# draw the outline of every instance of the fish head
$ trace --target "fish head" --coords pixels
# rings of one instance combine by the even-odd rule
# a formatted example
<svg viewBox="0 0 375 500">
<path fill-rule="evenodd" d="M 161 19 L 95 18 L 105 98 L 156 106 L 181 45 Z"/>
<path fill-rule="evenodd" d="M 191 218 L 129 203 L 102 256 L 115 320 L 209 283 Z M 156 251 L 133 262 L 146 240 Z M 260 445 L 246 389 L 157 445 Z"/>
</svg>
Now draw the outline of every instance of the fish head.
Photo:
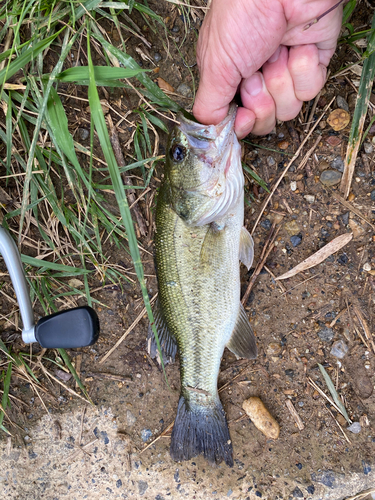
<svg viewBox="0 0 375 500">
<path fill-rule="evenodd" d="M 234 124 L 237 108 L 233 103 L 226 118 L 217 125 L 203 125 L 179 115 L 180 124 L 176 126 L 170 135 L 168 142 L 165 175 L 170 188 L 170 203 L 177 215 L 190 225 L 205 225 L 220 219 L 232 209 L 243 191 L 244 180 L 241 163 L 241 149 L 234 131 Z"/>
</svg>

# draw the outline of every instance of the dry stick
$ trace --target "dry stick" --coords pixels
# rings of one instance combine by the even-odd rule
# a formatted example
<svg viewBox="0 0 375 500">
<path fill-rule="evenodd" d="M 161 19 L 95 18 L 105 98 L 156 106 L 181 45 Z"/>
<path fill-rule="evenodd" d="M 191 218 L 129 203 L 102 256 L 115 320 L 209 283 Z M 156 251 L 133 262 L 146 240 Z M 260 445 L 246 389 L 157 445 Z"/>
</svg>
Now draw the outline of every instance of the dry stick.
<svg viewBox="0 0 375 500">
<path fill-rule="evenodd" d="M 122 336 L 116 343 L 103 357 L 99 362 L 100 364 L 104 362 L 116 349 L 123 341 L 139 322 L 145 314 L 146 312 L 146 308 L 143 308 L 139 315 Z M 150 302 L 153 303 L 157 296 L 157 294 L 155 294 L 152 298 Z"/>
<path fill-rule="evenodd" d="M 293 417 L 298 428 L 301 432 L 305 427 L 300 417 L 294 407 L 292 403 L 288 398 L 285 403 L 292 416 Z"/>
<path fill-rule="evenodd" d="M 375 354 L 375 346 L 372 334 L 362 313 L 358 307 L 354 304 L 352 304 L 352 308 L 353 307 L 357 317 L 365 333 L 366 338 L 370 343 Z"/>
<path fill-rule="evenodd" d="M 313 119 L 314 114 L 316 110 L 317 105 L 321 95 L 321 90 L 316 97 L 315 99 L 309 115 L 304 132 L 307 133 L 308 133 L 309 130 Z M 326 78 L 326 82 L 328 79 L 329 78 Z"/>
<path fill-rule="evenodd" d="M 286 288 L 284 287 L 280 281 L 276 281 L 276 277 L 269 268 L 265 265 L 264 264 L 264 269 L 268 272 L 275 282 L 279 287 L 284 294 L 286 292 Z"/>
<path fill-rule="evenodd" d="M 339 428 L 347 442 L 350 444 L 351 444 L 351 442 L 345 433 L 343 429 L 333 414 L 330 409 L 325 406 L 326 410 L 328 411 Z"/>
<path fill-rule="evenodd" d="M 368 219 L 364 217 L 358 209 L 354 208 L 352 204 L 348 202 L 342 197 L 338 194 L 332 191 L 331 190 L 331 195 L 348 209 L 363 220 L 375 231 L 375 225 L 372 224 Z"/>
<path fill-rule="evenodd" d="M 309 159 L 312 154 L 320 142 L 322 138 L 322 135 L 319 135 L 312 147 L 307 152 L 299 165 L 296 170 L 297 171 L 301 170 L 302 168 L 306 166 Z M 309 177 L 313 176 L 311 172 L 309 176 L 309 172 L 307 172 Z"/>
<path fill-rule="evenodd" d="M 111 142 L 118 166 L 121 168 L 126 166 L 126 165 L 119 141 L 117 131 L 113 123 L 112 119 L 109 114 L 107 118 L 110 128 L 110 138 Z M 127 189 L 126 194 L 129 204 L 133 207 L 132 209 L 136 219 L 139 229 L 141 235 L 144 236 L 147 234 L 147 229 L 142 215 L 139 208 L 138 204 L 135 204 L 136 199 L 135 190 L 133 189 Z M 129 186 L 133 186 L 131 178 L 123 173 L 122 178 L 125 185 Z"/>
<path fill-rule="evenodd" d="M 241 302 L 243 306 L 246 303 L 249 296 L 252 288 L 265 263 L 271 252 L 275 246 L 274 243 L 280 229 L 280 225 L 272 236 L 271 235 L 275 226 L 274 224 L 272 229 L 271 227 L 270 238 L 265 245 L 260 259 L 254 272 L 251 278 L 245 293 Z"/>
<path fill-rule="evenodd" d="M 249 367 L 250 369 L 251 364 L 248 364 L 245 368 L 240 371 L 237 375 L 223 385 L 218 390 L 219 393 L 223 391 L 229 385 L 235 380 L 239 377 L 244 374 L 244 372 L 248 370 Z M 253 373 L 260 370 L 252 370 L 251 373 Z"/>
<path fill-rule="evenodd" d="M 157 441 L 162 437 L 166 435 L 169 430 L 173 428 L 174 422 L 172 422 L 172 423 L 168 425 L 166 429 L 143 449 L 140 453 L 141 454 L 154 444 Z"/>
<path fill-rule="evenodd" d="M 270 200 L 274 194 L 280 183 L 283 178 L 286 174 L 292 164 L 298 157 L 301 151 L 309 138 L 328 110 L 335 99 L 335 97 L 333 97 L 330 102 L 326 106 L 323 111 L 321 115 L 317 120 L 310 131 L 307 135 L 294 155 L 283 171 L 275 185 L 265 201 L 252 229 L 251 234 L 253 234 L 262 216 L 264 211 Z"/>
</svg>

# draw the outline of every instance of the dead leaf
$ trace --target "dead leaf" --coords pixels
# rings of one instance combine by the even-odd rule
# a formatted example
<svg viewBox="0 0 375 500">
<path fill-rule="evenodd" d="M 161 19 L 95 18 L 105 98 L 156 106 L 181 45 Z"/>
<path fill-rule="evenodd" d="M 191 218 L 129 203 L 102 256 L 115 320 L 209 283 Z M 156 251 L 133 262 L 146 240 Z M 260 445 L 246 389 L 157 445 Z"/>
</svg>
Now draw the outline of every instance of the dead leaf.
<svg viewBox="0 0 375 500">
<path fill-rule="evenodd" d="M 335 253 L 343 247 L 352 239 L 353 235 L 352 233 L 346 233 L 337 237 L 319 250 L 314 254 L 309 257 L 289 271 L 278 277 L 275 278 L 278 280 L 289 278 L 301 272 L 306 270 L 319 264 L 331 255 Z"/>
<path fill-rule="evenodd" d="M 157 82 L 158 82 L 158 86 L 163 90 L 170 92 L 174 92 L 175 90 L 170 84 L 160 77 L 158 77 Z"/>
<path fill-rule="evenodd" d="M 357 64 L 354 65 L 350 67 L 350 69 L 351 72 L 358 76 L 361 76 L 363 67 Z"/>
<path fill-rule="evenodd" d="M 349 124 L 350 120 L 350 116 L 348 112 L 343 109 L 338 108 L 333 111 L 330 114 L 327 120 L 328 124 L 336 131 L 342 130 L 343 129 Z"/>
<path fill-rule="evenodd" d="M 77 288 L 84 285 L 84 283 L 78 279 L 74 278 L 70 280 L 68 282 L 71 287 Z"/>
<path fill-rule="evenodd" d="M 109 112 L 110 105 L 108 101 L 104 99 L 103 98 L 100 102 L 102 109 L 104 115 L 108 114 Z"/>
</svg>

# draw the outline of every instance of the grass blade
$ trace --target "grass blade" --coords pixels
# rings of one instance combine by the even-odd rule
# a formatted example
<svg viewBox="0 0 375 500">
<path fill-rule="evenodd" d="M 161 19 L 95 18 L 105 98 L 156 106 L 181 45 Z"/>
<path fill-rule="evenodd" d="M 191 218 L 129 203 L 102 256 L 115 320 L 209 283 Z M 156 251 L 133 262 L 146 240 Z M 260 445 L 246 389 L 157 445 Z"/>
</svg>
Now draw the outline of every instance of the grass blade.
<svg viewBox="0 0 375 500">
<path fill-rule="evenodd" d="M 367 49 L 364 55 L 365 59 L 363 64 L 363 68 L 358 91 L 358 97 L 353 117 L 349 138 L 345 161 L 345 167 L 340 186 L 340 190 L 344 193 L 344 198 L 348 197 L 354 172 L 356 160 L 361 141 L 362 136 L 374 79 L 375 75 L 375 12 L 374 12 L 371 32 L 369 36 Z"/>
<path fill-rule="evenodd" d="M 350 419 L 342 402 L 341 401 L 332 381 L 324 367 L 320 364 L 318 363 L 319 368 L 323 376 L 329 390 L 335 403 L 344 417 L 350 425 L 352 423 Z"/>
<path fill-rule="evenodd" d="M 94 406 L 94 404 L 88 394 L 85 387 L 81 381 L 73 365 L 72 364 L 70 359 L 65 349 L 59 348 L 57 350 L 65 363 L 70 372 L 85 396 L 90 403 Z"/>
</svg>

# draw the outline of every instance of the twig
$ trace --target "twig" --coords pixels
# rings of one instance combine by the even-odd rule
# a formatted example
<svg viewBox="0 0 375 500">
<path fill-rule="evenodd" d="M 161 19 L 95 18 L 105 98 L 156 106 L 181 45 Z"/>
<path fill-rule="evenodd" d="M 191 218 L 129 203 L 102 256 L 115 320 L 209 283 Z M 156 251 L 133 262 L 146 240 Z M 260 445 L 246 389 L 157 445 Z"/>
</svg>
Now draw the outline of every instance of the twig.
<svg viewBox="0 0 375 500">
<path fill-rule="evenodd" d="M 287 399 L 285 403 L 292 416 L 293 417 L 298 428 L 301 432 L 305 427 L 300 417 L 294 407 L 290 399 Z"/>
<path fill-rule="evenodd" d="M 353 205 L 345 200 L 345 199 L 338 194 L 332 191 L 331 190 L 331 195 L 348 209 L 367 223 L 374 231 L 375 229 L 375 225 L 374 225 L 366 218 L 362 215 L 360 211 L 353 207 Z"/>
<path fill-rule="evenodd" d="M 272 278 L 279 287 L 283 293 L 286 293 L 286 289 L 282 284 L 280 281 L 276 281 L 276 277 L 269 268 L 265 265 L 264 264 L 264 269 L 269 273 Z"/>
<path fill-rule="evenodd" d="M 173 428 L 174 422 L 171 422 L 164 431 L 151 442 L 142 450 L 140 451 L 140 455 L 141 454 L 154 444 L 157 441 L 162 437 L 166 435 L 170 429 L 171 430 Z"/>
<path fill-rule="evenodd" d="M 262 254 L 254 271 L 253 275 L 252 275 L 245 293 L 241 301 L 243 305 L 246 304 L 248 298 L 250 294 L 252 288 L 266 261 L 274 247 L 274 243 L 279 231 L 281 226 L 280 226 L 275 230 L 275 225 L 274 223 L 269 234 L 268 239 L 263 249 Z"/>
<path fill-rule="evenodd" d="M 298 149 L 290 161 L 285 168 L 277 181 L 274 186 L 271 192 L 268 196 L 263 205 L 252 229 L 251 234 L 253 234 L 258 223 L 262 216 L 264 211 L 279 185 L 281 181 L 284 177 L 292 164 L 298 157 L 304 146 L 317 126 L 320 122 L 335 99 L 334 96 L 328 104 L 327 104 L 322 113 L 313 126 L 309 133 L 308 133 Z"/>
<path fill-rule="evenodd" d="M 101 364 L 110 356 L 123 341 L 139 322 L 146 313 L 146 308 L 143 308 L 142 310 L 135 320 L 121 337 L 116 343 L 103 357 L 99 362 Z M 156 293 L 151 300 L 151 303 L 156 299 L 157 295 Z"/>
<path fill-rule="evenodd" d="M 323 390 L 321 390 L 319 386 L 310 378 L 308 378 L 308 383 L 324 397 L 338 412 L 342 414 L 342 413 L 337 405 L 325 394 Z"/>
<path fill-rule="evenodd" d="M 325 406 L 326 410 L 328 411 L 339 428 L 347 442 L 350 444 L 351 444 L 351 442 L 345 433 L 343 429 L 333 414 L 330 410 L 330 409 Z"/>
<path fill-rule="evenodd" d="M 372 334 L 362 313 L 358 307 L 354 304 L 352 304 L 352 308 L 353 307 L 357 317 L 364 331 L 367 340 L 369 341 L 374 352 L 375 354 L 375 346 Z"/>
<path fill-rule="evenodd" d="M 221 392 L 227 387 L 235 380 L 239 377 L 244 374 L 245 370 L 246 372 L 251 365 L 252 364 L 249 364 L 244 368 L 234 377 L 218 389 L 219 394 Z M 252 370 L 251 373 L 258 371 L 259 370 Z"/>
<path fill-rule="evenodd" d="M 312 107 L 306 124 L 305 133 L 308 133 L 309 130 L 311 125 L 316 108 L 322 92 L 321 90 L 316 97 L 315 99 Z"/>
<path fill-rule="evenodd" d="M 126 166 L 124 158 L 122 152 L 116 128 L 113 123 L 112 119 L 109 114 L 107 118 L 109 124 L 110 130 L 110 138 L 113 149 L 116 159 L 117 163 L 120 168 Z M 126 189 L 126 195 L 128 199 L 128 202 L 132 209 L 136 219 L 140 233 L 144 237 L 147 233 L 146 226 L 138 205 L 136 203 L 136 197 L 134 189 Z M 122 173 L 122 178 L 125 185 L 129 186 L 133 186 L 132 179 L 128 176 Z"/>
<path fill-rule="evenodd" d="M 299 165 L 296 170 L 297 171 L 301 170 L 302 168 L 307 166 L 307 163 L 310 157 L 320 142 L 322 138 L 322 135 L 319 135 L 313 145 L 307 152 Z M 312 173 L 311 170 L 306 168 L 307 173 L 308 177 L 312 177 Z"/>
</svg>

